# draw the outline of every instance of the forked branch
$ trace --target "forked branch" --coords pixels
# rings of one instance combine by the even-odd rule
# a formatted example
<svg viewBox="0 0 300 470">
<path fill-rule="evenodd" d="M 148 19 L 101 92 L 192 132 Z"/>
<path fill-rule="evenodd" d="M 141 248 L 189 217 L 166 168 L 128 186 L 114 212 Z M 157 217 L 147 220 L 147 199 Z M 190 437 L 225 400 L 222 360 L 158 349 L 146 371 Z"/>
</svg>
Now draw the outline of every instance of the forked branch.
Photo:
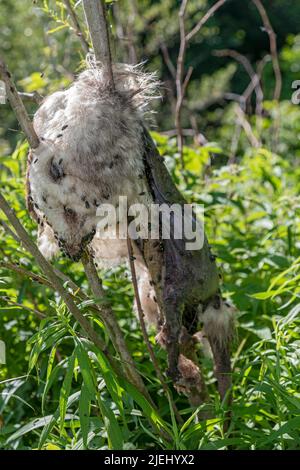
<svg viewBox="0 0 300 470">
<path fill-rule="evenodd" d="M 279 62 L 277 46 L 277 42 L 276 33 L 275 33 L 269 18 L 266 10 L 261 0 L 252 0 L 256 7 L 262 19 L 264 26 L 265 30 L 269 37 L 270 45 L 270 49 L 273 67 L 275 78 L 275 87 L 273 97 L 274 101 L 279 101 L 281 95 L 282 85 L 282 76 Z"/>
<path fill-rule="evenodd" d="M 183 105 L 186 92 L 192 73 L 193 69 L 190 67 L 185 77 L 184 76 L 184 66 L 187 48 L 189 43 L 192 39 L 201 29 L 204 25 L 227 0 L 220 0 L 215 3 L 199 21 L 193 29 L 186 35 L 185 24 L 186 11 L 188 3 L 188 0 L 182 0 L 179 12 L 180 42 L 180 46 L 177 60 L 176 77 L 176 86 L 177 100 L 175 114 L 175 124 L 177 131 L 177 137 L 178 149 L 180 156 L 182 169 L 184 169 L 183 150 L 183 138 L 181 118 Z"/>
<path fill-rule="evenodd" d="M 87 42 L 83 32 L 82 32 L 80 24 L 76 14 L 70 0 L 64 0 L 64 3 L 68 12 L 69 16 L 70 16 L 73 28 L 81 43 L 83 49 L 86 55 L 89 51 L 89 46 L 88 42 Z"/>
<path fill-rule="evenodd" d="M 103 64 L 106 69 L 111 88 L 114 88 L 114 83 L 112 67 L 111 54 L 108 28 L 107 24 L 106 15 L 105 2 L 102 0 L 83 0 L 84 11 L 91 39 L 96 60 L 97 61 Z"/>
</svg>

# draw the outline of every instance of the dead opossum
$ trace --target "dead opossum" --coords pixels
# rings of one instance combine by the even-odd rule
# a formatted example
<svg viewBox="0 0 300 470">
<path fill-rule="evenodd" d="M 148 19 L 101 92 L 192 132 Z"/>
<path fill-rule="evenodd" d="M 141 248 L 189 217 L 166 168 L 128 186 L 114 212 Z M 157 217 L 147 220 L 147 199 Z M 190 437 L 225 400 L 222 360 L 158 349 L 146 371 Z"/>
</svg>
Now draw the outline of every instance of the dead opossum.
<svg viewBox="0 0 300 470">
<path fill-rule="evenodd" d="M 45 256 L 52 257 L 60 249 L 73 260 L 79 260 L 85 247 L 89 245 L 98 261 L 106 261 L 110 266 L 127 258 L 126 240 L 102 240 L 97 232 L 97 208 L 106 203 L 117 206 L 120 195 L 128 197 L 128 206 L 139 202 L 149 208 L 151 203 L 161 204 L 184 203 L 173 183 L 144 126 L 144 110 L 156 87 L 155 79 L 135 67 L 118 65 L 113 67 L 116 90 L 111 91 L 101 67 L 91 68 L 82 73 L 69 89 L 55 93 L 45 100 L 34 116 L 34 127 L 41 142 L 39 147 L 30 154 L 27 174 L 28 208 L 39 224 L 39 246 Z M 223 399 L 230 384 L 229 346 L 232 330 L 232 313 L 224 304 L 219 294 L 217 269 L 205 238 L 203 249 L 189 253 L 184 248 L 185 240 L 169 240 L 141 240 L 134 245 L 139 278 L 140 296 L 146 318 L 160 328 L 158 339 L 167 348 L 170 374 L 180 391 L 185 391 L 193 403 L 198 402 L 194 397 L 203 395 L 199 368 L 195 365 L 194 342 L 193 336 L 197 331 L 199 318 L 203 325 L 214 355 L 220 392 Z"/>
</svg>

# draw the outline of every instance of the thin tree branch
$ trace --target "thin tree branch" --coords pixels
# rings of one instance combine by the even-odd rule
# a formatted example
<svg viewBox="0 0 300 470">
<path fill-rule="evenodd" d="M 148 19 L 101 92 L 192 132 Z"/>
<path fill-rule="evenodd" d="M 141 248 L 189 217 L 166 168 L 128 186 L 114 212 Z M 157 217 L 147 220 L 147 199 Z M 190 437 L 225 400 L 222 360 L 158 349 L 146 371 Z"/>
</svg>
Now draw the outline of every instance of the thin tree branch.
<svg viewBox="0 0 300 470">
<path fill-rule="evenodd" d="M 15 232 L 10 229 L 10 228 L 4 221 L 0 220 L 0 225 L 2 226 L 6 233 L 7 233 L 13 238 L 14 238 L 15 241 L 20 242 L 20 241 L 19 237 L 15 234 Z"/>
<path fill-rule="evenodd" d="M 96 61 L 102 63 L 106 69 L 111 88 L 114 89 L 114 84 L 109 37 L 109 33 L 106 18 L 105 2 L 102 0 L 83 0 L 84 11 L 95 55 Z"/>
<path fill-rule="evenodd" d="M 179 16 L 180 38 L 180 46 L 177 60 L 176 79 L 176 87 L 177 99 L 175 111 L 175 126 L 177 130 L 177 141 L 178 151 L 179 151 L 182 170 L 184 170 L 183 147 L 183 141 L 182 128 L 181 117 L 183 100 L 184 98 L 182 85 L 184 73 L 184 63 L 187 44 L 185 32 L 185 16 L 187 4 L 188 0 L 182 0 L 181 6 L 179 10 Z"/>
<path fill-rule="evenodd" d="M 188 0 L 182 0 L 179 12 L 180 41 L 180 45 L 177 62 L 176 75 L 176 83 L 177 101 L 175 111 L 175 126 L 177 130 L 177 142 L 181 163 L 182 169 L 184 169 L 183 148 L 183 138 L 181 118 L 183 103 L 187 87 L 192 71 L 190 68 L 184 81 L 184 65 L 187 47 L 190 41 L 200 30 L 203 26 L 214 14 L 227 0 L 220 0 L 215 3 L 187 35 L 185 31 L 185 19 Z"/>
<path fill-rule="evenodd" d="M 176 69 L 173 63 L 169 54 L 168 48 L 164 42 L 162 42 L 160 46 L 165 63 L 171 75 L 175 80 L 176 78 Z"/>
<path fill-rule="evenodd" d="M 83 49 L 86 55 L 89 51 L 89 45 L 86 39 L 85 38 L 84 33 L 82 32 L 80 24 L 76 14 L 74 10 L 70 0 L 63 0 L 67 10 L 72 22 L 73 28 L 81 43 Z"/>
<path fill-rule="evenodd" d="M 39 275 L 10 262 L 0 261 L 0 269 L 6 269 L 10 271 L 13 271 L 27 279 L 29 279 L 39 284 L 49 288 L 54 291 L 56 291 L 55 287 L 45 278 Z M 89 300 L 88 296 L 82 291 L 80 287 L 76 284 L 65 274 L 59 270 L 53 267 L 53 269 L 56 275 L 65 283 L 67 282 L 70 288 L 77 294 L 71 293 L 73 300 L 76 301 L 77 297 L 81 300 Z M 101 306 L 95 305 L 88 305 L 88 310 L 98 317 L 99 317 L 99 311 L 101 314 Z"/>
<path fill-rule="evenodd" d="M 23 268 L 17 264 L 0 261 L 0 268 L 11 270 L 17 273 L 38 283 L 50 288 L 55 291 L 55 287 L 45 278 Z M 67 282 L 70 287 L 81 299 L 86 300 L 89 298 L 74 281 L 68 276 L 57 268 L 53 267 L 54 273 L 65 283 Z M 7 234 L 13 237 L 18 243 L 22 243 L 19 237 L 10 228 L 4 221 L 0 221 L 0 223 L 3 227 Z M 101 312 L 101 306 L 95 305 L 96 306 L 90 305 L 88 310 L 92 310 L 99 317 L 99 309 Z"/>
<path fill-rule="evenodd" d="M 272 57 L 272 61 L 275 78 L 275 87 L 273 97 L 274 101 L 279 101 L 281 96 L 282 86 L 282 76 L 279 62 L 277 46 L 277 40 L 276 35 L 272 26 L 265 8 L 261 0 L 252 0 L 256 7 L 262 19 L 264 26 L 265 30 L 269 36 L 271 57 Z"/>
<path fill-rule="evenodd" d="M 38 137 L 33 127 L 33 125 L 29 117 L 22 101 L 18 94 L 16 87 L 9 71 L 3 59 L 0 56 L 0 74 L 6 86 L 6 90 L 9 101 L 12 108 L 15 113 L 21 127 L 24 133 L 28 140 L 30 145 L 33 149 L 38 147 L 39 143 Z"/>
<path fill-rule="evenodd" d="M 231 145 L 231 155 L 228 163 L 234 163 L 240 137 L 241 131 L 243 127 L 251 144 L 256 147 L 262 144 L 257 140 L 252 131 L 250 124 L 247 120 L 245 115 L 246 105 L 247 102 L 258 83 L 260 84 L 263 69 L 266 63 L 270 60 L 270 56 L 266 55 L 257 65 L 257 69 L 253 77 L 250 76 L 251 80 L 245 91 L 241 95 L 233 93 L 225 93 L 224 98 L 229 100 L 236 101 L 240 106 L 240 113 L 236 108 L 234 112 L 239 115 L 236 124 L 235 131 L 233 134 Z M 257 99 L 256 102 L 256 115 L 261 117 L 263 109 L 263 91 L 261 85 L 260 86 L 261 91 L 256 94 Z M 258 129 L 258 125 L 261 127 L 261 121 L 260 119 L 256 125 L 259 136 L 262 128 Z M 230 51 L 234 53 L 230 55 L 236 57 L 235 51 Z M 243 60 L 249 61 L 246 57 L 242 56 Z M 251 68 L 253 68 L 249 62 L 248 69 L 250 72 L 249 64 Z"/>
<path fill-rule="evenodd" d="M 203 26 L 216 12 L 227 0 L 219 0 L 214 4 L 200 20 L 194 28 L 188 33 L 186 37 L 186 41 L 189 42 L 200 30 Z"/>
<path fill-rule="evenodd" d="M 239 105 L 237 105 L 235 109 L 236 115 L 248 138 L 250 143 L 253 147 L 258 148 L 261 146 L 261 143 L 254 134 L 253 132 L 250 124 L 246 117 L 245 113 Z"/>
<path fill-rule="evenodd" d="M 10 271 L 13 271 L 22 276 L 28 279 L 35 281 L 36 283 L 44 285 L 49 288 L 54 289 L 52 284 L 45 278 L 39 275 L 25 269 L 15 264 L 2 261 L 0 261 L 0 269 L 6 269 Z"/>
<path fill-rule="evenodd" d="M 260 83 L 260 79 L 251 64 L 247 57 L 234 50 L 228 49 L 218 50 L 214 51 L 214 55 L 218 57 L 230 57 L 232 58 L 242 65 L 249 76 L 251 81 L 246 91 L 246 97 L 244 92 L 243 96 L 245 97 L 245 103 L 251 96 L 253 90 L 255 90 L 256 96 L 256 114 L 261 115 L 262 111 L 261 104 L 263 100 L 263 92 Z"/>
<path fill-rule="evenodd" d="M 47 317 L 47 316 L 38 310 L 34 309 L 31 308 L 19 303 L 12 301 L 9 297 L 5 296 L 6 297 L 0 297 L 1 298 L 10 306 L 10 305 L 16 307 L 26 310 L 35 315 L 40 319 L 43 319 Z"/>
<path fill-rule="evenodd" d="M 23 98 L 34 102 L 38 104 L 42 104 L 41 103 L 44 99 L 45 98 L 36 91 L 35 91 L 31 93 L 23 92 L 18 92 L 19 97 L 22 99 Z"/>
</svg>

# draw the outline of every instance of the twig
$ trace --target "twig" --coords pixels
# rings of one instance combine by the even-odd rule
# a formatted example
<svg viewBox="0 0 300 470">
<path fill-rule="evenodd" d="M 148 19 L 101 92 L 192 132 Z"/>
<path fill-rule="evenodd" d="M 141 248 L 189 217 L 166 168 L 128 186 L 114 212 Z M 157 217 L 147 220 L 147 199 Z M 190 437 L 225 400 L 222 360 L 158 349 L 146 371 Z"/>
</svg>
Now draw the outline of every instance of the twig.
<svg viewBox="0 0 300 470">
<path fill-rule="evenodd" d="M 30 279 L 36 282 L 52 289 L 53 289 L 53 285 L 45 278 L 39 275 L 25 269 L 15 264 L 2 261 L 0 261 L 0 269 L 6 269 L 10 271 L 13 271 L 28 279 Z"/>
<path fill-rule="evenodd" d="M 144 314 L 141 303 L 139 293 L 135 268 L 133 252 L 130 236 L 128 234 L 127 238 L 127 242 L 129 262 L 132 276 L 132 282 L 133 284 L 136 302 L 139 319 L 143 336 L 145 342 L 152 362 L 156 373 L 158 378 L 167 397 L 169 396 L 170 402 L 172 407 L 178 423 L 183 424 L 183 421 L 173 400 L 171 393 L 167 384 L 160 369 L 159 363 L 156 358 L 151 344 L 148 336 L 145 322 L 144 318 Z"/>
<path fill-rule="evenodd" d="M 181 161 L 181 166 L 184 171 L 183 146 L 183 140 L 182 129 L 181 116 L 183 100 L 184 98 L 182 86 L 184 71 L 184 63 L 187 44 L 185 32 L 185 14 L 188 0 L 182 0 L 181 6 L 179 12 L 180 41 L 180 46 L 177 60 L 176 79 L 176 87 L 177 99 L 175 111 L 175 126 L 177 130 L 177 143 Z"/>
<path fill-rule="evenodd" d="M 182 0 L 179 12 L 180 42 L 180 46 L 177 60 L 176 77 L 176 86 L 177 100 L 175 112 L 175 126 L 177 130 L 177 135 L 178 149 L 180 156 L 182 169 L 184 169 L 183 148 L 183 139 L 181 119 L 182 109 L 184 99 L 187 87 L 191 76 L 192 71 L 191 66 L 184 80 L 184 64 L 187 47 L 190 41 L 200 30 L 203 26 L 214 14 L 227 0 L 220 0 L 215 3 L 187 35 L 185 31 L 185 17 L 188 0 Z"/>
<path fill-rule="evenodd" d="M 15 241 L 20 242 L 19 238 L 15 233 L 15 232 L 10 229 L 10 228 L 4 221 L 0 220 L 0 224 L 6 232 L 7 233 L 13 238 L 14 238 Z"/>
<path fill-rule="evenodd" d="M 22 98 L 27 99 L 36 103 L 40 105 L 44 98 L 44 97 L 36 91 L 35 91 L 31 93 L 23 92 L 18 92 L 19 97 L 22 99 Z"/>
<path fill-rule="evenodd" d="M 130 9 L 128 17 L 127 26 L 127 33 L 129 56 L 129 63 L 134 64 L 136 64 L 138 60 L 137 57 L 137 53 L 135 45 L 134 26 L 137 13 L 137 6 L 134 1 L 135 0 L 131 0 L 128 5 L 129 9 Z"/>
<path fill-rule="evenodd" d="M 173 63 L 169 54 L 168 48 L 164 42 L 162 42 L 160 46 L 162 52 L 163 58 L 168 68 L 171 75 L 175 80 L 176 78 L 176 69 Z"/>
<path fill-rule="evenodd" d="M 106 17 L 105 2 L 102 0 L 83 0 L 84 11 L 89 30 L 96 60 L 97 61 L 103 64 L 106 69 L 109 83 L 112 89 L 114 89 L 114 83 L 110 48 L 109 35 Z"/>
<path fill-rule="evenodd" d="M 33 125 L 29 117 L 22 101 L 18 94 L 18 92 L 11 76 L 3 59 L 0 56 L 0 74 L 6 86 L 6 90 L 9 101 L 12 108 L 15 113 L 21 127 L 28 140 L 30 145 L 33 149 L 38 147 L 39 143 L 38 137 L 33 127 Z"/>
<path fill-rule="evenodd" d="M 119 353 L 130 381 L 134 383 L 135 385 L 148 399 L 152 404 L 152 400 L 141 378 L 136 369 L 136 366 L 128 350 L 122 333 L 111 307 L 103 302 L 100 314 L 102 320 L 106 326 L 109 332 L 116 349 Z M 82 261 L 85 271 L 88 280 L 93 293 L 96 298 L 105 298 L 105 294 L 91 255 L 86 251 L 82 257 Z"/>
<path fill-rule="evenodd" d="M 186 41 L 189 42 L 200 30 L 203 26 L 216 12 L 227 0 L 220 0 L 215 3 L 199 21 L 195 27 L 188 33 L 186 37 Z"/>
<path fill-rule="evenodd" d="M 256 96 L 256 114 L 261 115 L 262 111 L 261 104 L 263 100 L 263 92 L 260 83 L 260 79 L 251 64 L 247 57 L 234 50 L 230 49 L 225 49 L 223 50 L 218 50 L 214 51 L 214 55 L 218 57 L 230 57 L 232 58 L 242 65 L 249 76 L 251 81 L 246 91 L 247 92 L 242 94 L 245 98 L 245 103 L 251 96 L 253 90 L 255 90 Z"/>
<path fill-rule="evenodd" d="M 270 58 L 269 54 L 263 57 L 263 58 L 258 64 L 256 70 L 255 76 L 253 80 L 251 81 L 246 89 L 243 94 L 243 97 L 244 95 L 246 101 L 248 100 L 257 84 L 258 83 L 260 84 L 262 75 L 263 69 L 266 64 L 270 59 Z M 263 107 L 263 101 L 264 97 L 263 92 L 261 85 L 260 85 L 260 89 L 261 91 L 255 96 L 257 96 L 256 107 L 256 114 L 260 116 L 262 115 Z"/>
<path fill-rule="evenodd" d="M 263 70 L 266 63 L 270 60 L 270 56 L 266 55 L 258 64 L 255 74 L 251 79 L 250 83 L 241 95 L 233 93 L 225 93 L 224 96 L 225 99 L 236 101 L 240 106 L 241 110 L 239 118 L 236 123 L 235 131 L 233 134 L 231 145 L 231 155 L 228 163 L 234 163 L 237 149 L 242 127 L 245 129 L 248 137 L 248 139 L 251 134 L 251 139 L 250 141 L 253 146 L 254 142 L 256 147 L 258 140 L 256 143 L 256 136 L 253 140 L 253 131 L 249 132 L 249 126 L 251 127 L 246 118 L 245 113 L 247 100 L 249 99 L 253 91 L 257 85 L 257 83 L 260 83 Z M 256 114 L 261 118 L 263 107 L 263 92 L 260 85 L 260 90 L 256 95 L 257 98 L 256 103 Z M 260 136 L 262 122 L 256 120 L 256 128 Z M 247 60 L 243 55 L 242 57 Z M 251 64 L 249 63 L 251 68 L 252 68 Z"/>
<path fill-rule="evenodd" d="M 14 271 L 22 276 L 32 280 L 38 283 L 50 288 L 55 291 L 55 287 L 45 278 L 26 269 L 22 268 L 19 264 L 15 264 L 3 261 L 0 261 L 0 268 Z M 64 283 L 68 283 L 69 287 L 76 293 L 76 297 L 75 295 L 72 294 L 72 299 L 78 297 L 83 300 L 87 300 L 88 297 L 74 281 L 68 276 L 53 266 L 53 270 L 57 277 L 61 279 Z M 0 221 L 0 223 L 3 227 L 7 234 L 13 237 L 18 243 L 22 243 L 20 238 L 16 234 L 4 221 Z M 99 316 L 99 309 L 101 313 L 101 306 L 97 305 L 89 305 L 89 310 L 92 310 L 95 315 Z"/>
<path fill-rule="evenodd" d="M 267 13 L 264 6 L 260 0 L 252 0 L 258 10 L 263 22 L 265 30 L 269 36 L 271 57 L 272 58 L 272 62 L 275 78 L 275 87 L 273 97 L 274 101 L 279 101 L 280 99 L 282 87 L 282 76 L 280 68 L 278 55 L 277 44 L 277 40 L 276 35 L 270 21 Z"/>
<path fill-rule="evenodd" d="M 261 146 L 261 143 L 254 134 L 252 130 L 251 126 L 247 119 L 245 114 L 241 107 L 238 104 L 235 109 L 236 114 L 248 138 L 250 143 L 253 147 L 258 148 Z"/>
<path fill-rule="evenodd" d="M 27 270 L 18 265 L 8 262 L 0 261 L 0 269 L 6 269 L 10 271 L 13 271 L 27 279 L 29 279 L 39 284 L 49 288 L 56 292 L 55 287 L 45 278 L 37 274 Z M 89 300 L 88 296 L 82 291 L 80 287 L 76 284 L 65 274 L 59 270 L 53 267 L 55 273 L 64 283 L 68 283 L 70 287 L 76 294 L 71 294 L 71 296 L 75 302 L 77 296 L 81 300 Z M 88 310 L 99 317 L 99 310 L 101 313 L 101 307 L 97 305 L 88 305 Z"/>
<path fill-rule="evenodd" d="M 35 309 L 33 309 L 24 305 L 13 301 L 6 297 L 2 297 L 3 300 L 9 305 L 10 305 L 21 308 L 35 314 L 39 319 L 43 319 L 47 317 L 46 315 L 39 311 Z"/>
<path fill-rule="evenodd" d="M 82 32 L 80 24 L 76 14 L 70 1 L 71 0 L 63 0 L 67 10 L 72 22 L 73 28 L 81 43 L 83 49 L 86 55 L 89 51 L 89 45 L 85 38 L 84 33 Z"/>
</svg>

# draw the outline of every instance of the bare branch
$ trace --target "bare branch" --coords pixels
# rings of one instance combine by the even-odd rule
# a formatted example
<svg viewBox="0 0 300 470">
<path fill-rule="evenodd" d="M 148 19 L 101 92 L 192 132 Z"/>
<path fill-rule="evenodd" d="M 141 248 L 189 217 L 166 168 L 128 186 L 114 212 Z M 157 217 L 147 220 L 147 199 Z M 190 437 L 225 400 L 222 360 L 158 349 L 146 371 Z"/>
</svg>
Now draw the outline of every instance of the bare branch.
<svg viewBox="0 0 300 470">
<path fill-rule="evenodd" d="M 15 232 L 10 229 L 10 228 L 4 221 L 0 220 L 0 224 L 6 232 L 7 233 L 19 243 L 20 241 L 19 237 L 15 234 Z"/>
<path fill-rule="evenodd" d="M 177 137 L 178 149 L 180 156 L 182 169 L 184 169 L 183 150 L 183 139 L 181 119 L 182 109 L 184 99 L 187 87 L 192 71 L 193 70 L 190 68 L 184 81 L 184 74 L 184 63 L 188 44 L 195 34 L 199 32 L 202 27 L 214 14 L 227 0 L 220 0 L 215 3 L 187 35 L 185 31 L 185 19 L 188 0 L 182 0 L 181 6 L 179 10 L 180 43 L 180 45 L 177 62 L 176 77 L 176 82 L 177 100 L 175 112 L 175 126 L 177 130 Z"/>
<path fill-rule="evenodd" d="M 83 49 L 86 55 L 89 51 L 89 45 L 86 39 L 85 38 L 84 33 L 82 32 L 80 24 L 76 14 L 70 1 L 71 0 L 63 0 L 67 10 L 72 22 L 73 28 L 81 43 Z"/>
<path fill-rule="evenodd" d="M 6 90 L 9 101 L 12 108 L 15 113 L 21 127 L 24 133 L 27 138 L 29 143 L 32 148 L 37 148 L 39 144 L 39 140 L 32 123 L 29 117 L 22 101 L 18 94 L 18 92 L 11 76 L 3 59 L 0 56 L 0 74 L 6 86 Z"/>
<path fill-rule="evenodd" d="M 110 46 L 109 37 L 109 33 L 106 18 L 105 2 L 102 0 L 83 0 L 84 11 L 95 55 L 96 61 L 102 63 L 106 69 L 111 88 L 114 89 L 114 84 L 112 66 Z"/>
<path fill-rule="evenodd" d="M 252 0 L 256 7 L 261 17 L 266 31 L 269 37 L 270 45 L 270 49 L 272 60 L 273 67 L 275 78 L 275 88 L 273 96 L 273 100 L 279 101 L 280 99 L 282 87 L 282 76 L 279 62 L 277 46 L 277 40 L 276 35 L 272 26 L 265 8 L 261 0 Z"/>
<path fill-rule="evenodd" d="M 211 7 L 192 30 L 192 31 L 188 33 L 186 37 L 186 41 L 189 42 L 200 30 L 203 26 L 215 13 L 227 0 L 219 0 Z"/>
<path fill-rule="evenodd" d="M 9 262 L 0 261 L 0 269 L 5 269 L 16 272 L 18 274 L 39 284 L 49 288 L 55 291 L 55 287 L 47 279 L 20 266 Z M 81 300 L 88 300 L 88 296 L 81 290 L 79 286 L 72 281 L 68 276 L 59 270 L 55 268 L 52 269 L 58 277 L 71 288 L 74 293 L 70 295 L 75 301 L 77 296 Z M 95 305 L 89 305 L 88 310 L 92 312 L 99 317 L 99 310 L 101 311 L 100 307 Z"/>
<path fill-rule="evenodd" d="M 32 280 L 36 282 L 52 289 L 53 289 L 53 287 L 51 283 L 45 278 L 39 275 L 25 269 L 18 265 L 11 263 L 6 262 L 4 261 L 0 261 L 0 269 L 6 269 L 10 271 L 13 271 L 22 276 Z"/>
<path fill-rule="evenodd" d="M 168 49 L 165 43 L 163 41 L 160 46 L 162 52 L 163 58 L 168 69 L 171 75 L 175 80 L 176 77 L 176 70 L 174 65 L 170 57 Z"/>
<path fill-rule="evenodd" d="M 40 104 L 43 100 L 45 98 L 36 91 L 35 91 L 31 93 L 23 92 L 18 92 L 19 97 L 22 99 L 22 98 L 35 102 L 35 103 Z"/>
<path fill-rule="evenodd" d="M 251 96 L 253 90 L 255 90 L 256 96 L 257 109 L 256 110 L 258 115 L 261 115 L 262 111 L 261 104 L 263 100 L 263 92 L 260 83 L 260 79 L 246 56 L 234 50 L 228 49 L 218 50 L 214 51 L 214 55 L 218 57 L 230 57 L 232 58 L 242 65 L 249 76 L 251 81 L 249 85 L 246 90 L 246 94 L 247 95 L 243 94 L 245 105 L 247 101 Z"/>
<path fill-rule="evenodd" d="M 258 63 L 257 68 L 255 75 L 253 79 L 245 90 L 243 94 L 243 97 L 244 95 L 246 101 L 248 100 L 257 84 L 258 83 L 260 84 L 263 70 L 266 64 L 270 59 L 270 55 L 267 55 Z M 260 116 L 262 115 L 263 107 L 263 101 L 264 97 L 263 92 L 261 85 L 260 85 L 260 89 L 261 91 L 257 94 L 256 109 L 256 114 Z"/>
<path fill-rule="evenodd" d="M 251 126 L 244 112 L 241 107 L 238 104 L 235 108 L 235 110 L 237 117 L 247 136 L 251 145 L 255 148 L 259 148 L 261 145 L 261 143 L 254 134 L 252 130 Z"/>
<path fill-rule="evenodd" d="M 184 170 L 183 149 L 183 140 L 182 129 L 181 116 L 183 100 L 184 98 L 182 85 L 184 73 L 184 63 L 187 44 L 185 32 L 185 16 L 187 4 L 188 0 L 182 0 L 181 6 L 179 12 L 180 41 L 180 46 L 177 60 L 176 79 L 176 85 L 177 99 L 175 111 L 175 126 L 177 130 L 177 143 L 181 161 L 181 166 Z"/>
<path fill-rule="evenodd" d="M 43 319 L 47 317 L 47 316 L 38 310 L 36 309 L 31 308 L 20 303 L 14 301 L 6 297 L 2 297 L 2 299 L 9 305 L 7 306 L 12 306 L 20 308 L 34 314 L 35 315 L 40 319 Z"/>
</svg>

